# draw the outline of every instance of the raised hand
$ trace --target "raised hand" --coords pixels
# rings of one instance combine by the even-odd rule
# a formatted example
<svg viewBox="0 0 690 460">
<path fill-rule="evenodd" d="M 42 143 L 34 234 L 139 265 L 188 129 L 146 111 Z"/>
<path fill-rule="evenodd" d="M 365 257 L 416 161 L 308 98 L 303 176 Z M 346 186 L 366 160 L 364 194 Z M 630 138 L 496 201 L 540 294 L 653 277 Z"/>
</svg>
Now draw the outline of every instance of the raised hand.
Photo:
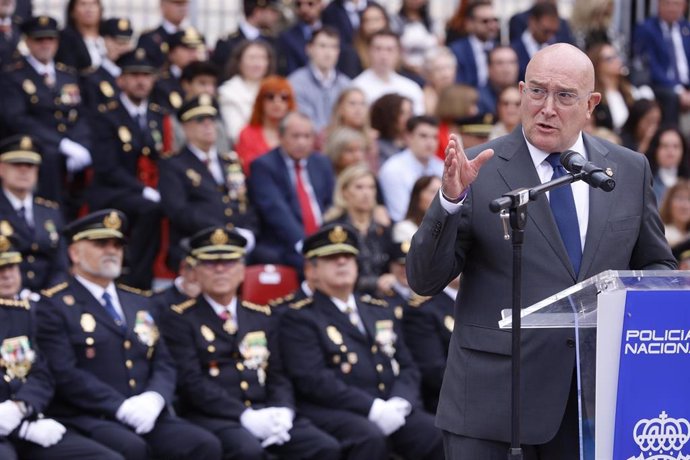
<svg viewBox="0 0 690 460">
<path fill-rule="evenodd" d="M 491 158 L 494 153 L 493 149 L 487 149 L 483 151 L 476 157 L 472 160 L 468 160 L 465 154 L 460 138 L 455 134 L 451 134 L 448 144 L 445 151 L 445 160 L 442 181 L 442 191 L 445 197 L 452 201 L 456 200 L 463 194 L 478 175 L 479 171 L 483 164 Z"/>
</svg>

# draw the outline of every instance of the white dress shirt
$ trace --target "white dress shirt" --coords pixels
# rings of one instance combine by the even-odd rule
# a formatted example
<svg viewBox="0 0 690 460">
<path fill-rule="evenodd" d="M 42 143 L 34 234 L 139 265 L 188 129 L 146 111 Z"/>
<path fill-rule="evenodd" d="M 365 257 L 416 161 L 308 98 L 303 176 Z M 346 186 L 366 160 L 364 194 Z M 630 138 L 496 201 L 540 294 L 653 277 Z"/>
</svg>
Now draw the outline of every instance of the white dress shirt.
<svg viewBox="0 0 690 460">
<path fill-rule="evenodd" d="M 187 144 L 187 146 L 192 153 L 204 163 L 208 162 L 208 168 L 217 184 L 222 185 L 225 180 L 216 147 L 212 146 L 208 152 L 204 152 L 191 144 Z"/>
<path fill-rule="evenodd" d="M 688 62 L 682 39 L 679 22 L 675 22 L 671 27 L 664 21 L 660 21 L 663 34 L 667 37 L 670 33 L 670 37 L 673 44 L 673 51 L 675 55 L 677 76 L 682 84 L 686 85 L 690 83 L 690 75 Z"/>
<path fill-rule="evenodd" d="M 485 86 L 488 81 L 488 60 L 487 51 L 492 48 L 491 42 L 483 42 L 474 35 L 469 35 L 468 40 L 472 49 L 475 60 L 477 70 L 478 84 L 479 87 Z"/>
<path fill-rule="evenodd" d="M 229 314 L 229 319 L 234 325 L 236 329 L 238 327 L 237 316 L 237 297 L 235 296 L 228 305 L 222 305 L 215 301 L 206 294 L 202 294 L 204 299 L 206 300 L 213 309 L 217 316 L 221 316 L 225 313 Z"/>
<path fill-rule="evenodd" d="M 56 81 L 56 75 L 55 68 L 53 60 L 46 64 L 44 64 L 35 59 L 33 55 L 26 56 L 27 61 L 36 71 L 39 75 L 44 76 L 47 74 L 53 82 Z"/>
<path fill-rule="evenodd" d="M 335 297 L 330 297 L 330 299 L 339 310 L 344 314 L 348 315 L 350 322 L 357 327 L 360 332 L 364 334 L 366 332 L 357 308 L 356 302 L 353 294 L 350 294 L 346 303 L 341 300 Z M 348 309 L 352 310 L 348 313 Z"/>
<path fill-rule="evenodd" d="M 33 199 L 33 195 L 29 193 L 23 200 L 21 200 L 9 191 L 3 188 L 3 192 L 12 207 L 18 214 L 20 209 L 23 207 L 24 209 L 24 216 L 29 226 L 34 226 Z"/>
<path fill-rule="evenodd" d="M 361 73 L 352 81 L 352 85 L 362 90 L 364 93 L 368 103 L 371 104 L 381 96 L 392 93 L 397 93 L 408 98 L 412 101 L 413 111 L 415 115 L 422 115 L 425 111 L 423 91 L 420 86 L 410 79 L 396 73 L 392 72 L 385 78 L 381 78 L 371 69 L 366 69 Z"/>
<path fill-rule="evenodd" d="M 106 291 L 110 296 L 111 302 L 115 310 L 126 323 L 126 318 L 119 300 L 115 286 L 111 281 L 105 289 L 99 285 L 84 278 L 79 275 L 75 275 L 76 280 L 82 284 L 101 305 L 105 308 L 105 303 L 103 299 L 103 295 Z"/>
</svg>

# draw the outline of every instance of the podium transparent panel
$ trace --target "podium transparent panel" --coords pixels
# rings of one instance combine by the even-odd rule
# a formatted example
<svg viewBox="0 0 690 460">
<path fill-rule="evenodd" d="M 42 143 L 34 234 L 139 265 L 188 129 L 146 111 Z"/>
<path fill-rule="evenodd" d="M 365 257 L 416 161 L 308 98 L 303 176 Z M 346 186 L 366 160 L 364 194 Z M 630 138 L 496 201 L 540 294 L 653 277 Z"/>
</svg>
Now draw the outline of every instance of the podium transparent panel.
<svg viewBox="0 0 690 460">
<path fill-rule="evenodd" d="M 614 401 L 617 388 L 618 357 L 621 339 L 623 309 L 626 293 L 633 291 L 690 290 L 690 271 L 606 271 L 571 287 L 522 310 L 521 328 L 575 328 L 580 424 L 580 458 L 584 460 L 611 460 L 604 453 L 613 442 L 613 423 L 615 419 L 615 404 L 611 407 L 610 400 Z M 498 327 L 509 330 L 512 326 L 511 309 L 505 309 Z M 606 323 L 607 330 L 615 333 L 599 337 L 596 329 Z M 598 407 L 596 395 L 607 402 L 599 401 Z M 597 368 L 601 370 L 597 380 Z M 598 418 L 601 426 L 595 426 Z"/>
</svg>

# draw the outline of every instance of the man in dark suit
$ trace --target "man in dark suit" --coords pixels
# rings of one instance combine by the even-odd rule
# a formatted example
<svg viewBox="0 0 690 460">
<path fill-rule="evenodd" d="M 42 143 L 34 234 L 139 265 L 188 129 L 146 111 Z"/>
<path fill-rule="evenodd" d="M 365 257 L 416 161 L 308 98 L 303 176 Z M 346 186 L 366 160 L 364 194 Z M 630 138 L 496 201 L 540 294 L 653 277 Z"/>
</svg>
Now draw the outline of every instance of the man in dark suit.
<svg viewBox="0 0 690 460">
<path fill-rule="evenodd" d="M 488 55 L 488 79 L 486 84 L 479 88 L 479 114 L 483 115 L 487 114 L 491 114 L 496 117 L 498 99 L 502 91 L 508 87 L 513 87 L 517 86 L 519 69 L 517 56 L 514 50 L 508 46 L 496 46 Z"/>
<path fill-rule="evenodd" d="M 56 380 L 56 396 L 48 411 L 59 420 L 130 459 L 165 458 L 182 458 L 192 460 L 220 458 L 220 444 L 211 434 L 173 415 L 169 407 L 172 401 L 176 379 L 174 363 L 161 337 L 149 300 L 140 291 L 114 282 L 120 275 L 127 218 L 123 213 L 110 209 L 95 212 L 72 222 L 66 230 L 70 242 L 69 253 L 73 266 L 73 276 L 67 281 L 45 290 L 38 308 L 38 342 L 47 358 Z"/>
<path fill-rule="evenodd" d="M 38 192 L 43 196 L 54 201 L 63 202 L 63 195 L 76 195 L 76 191 L 66 192 L 65 181 L 70 185 L 67 174 L 71 177 L 91 164 L 90 146 L 91 142 L 88 124 L 83 117 L 83 107 L 76 72 L 53 60 L 58 46 L 58 36 L 57 21 L 44 15 L 30 19 L 22 25 L 29 54 L 11 66 L 3 76 L 2 85 L 3 110 L 2 119 L 11 133 L 31 135 L 43 151 L 43 162 L 40 172 Z"/>
<path fill-rule="evenodd" d="M 144 50 L 140 48 L 124 54 L 117 62 L 122 74 L 117 78 L 117 85 L 121 92 L 119 98 L 102 114 L 93 120 L 93 139 L 99 148 L 94 150 L 94 166 L 95 174 L 89 197 L 91 209 L 115 208 L 124 212 L 131 223 L 133 237 L 127 251 L 128 271 L 123 278 L 126 283 L 141 289 L 150 289 L 153 278 L 153 263 L 159 247 L 159 234 L 162 211 L 160 205 L 160 194 L 156 188 L 147 184 L 141 177 L 147 167 L 144 163 L 157 162 L 163 148 L 162 128 L 163 118 L 160 106 L 149 102 L 155 79 L 156 68 L 148 58 Z"/>
<path fill-rule="evenodd" d="M 3 226 L 13 229 L 12 234 L 15 239 L 15 247 L 22 255 L 21 270 L 23 287 L 33 292 L 38 292 L 67 278 L 68 263 L 65 243 L 62 235 L 63 219 L 57 203 L 33 195 L 38 179 L 38 173 L 41 162 L 41 155 L 31 136 L 17 135 L 0 141 L 0 178 L 2 189 L 0 196 L 0 234 Z"/>
<path fill-rule="evenodd" d="M 433 425 L 433 417 L 422 410 L 419 398 L 419 373 L 402 339 L 401 325 L 386 302 L 367 295 L 361 296 L 354 292 L 357 275 L 358 236 L 356 230 L 348 225 L 328 224 L 304 241 L 303 250 L 305 257 L 315 272 L 316 289 L 312 298 L 292 303 L 282 319 L 280 340 L 287 373 L 292 379 L 300 402 L 299 409 L 321 428 L 339 439 L 348 459 L 386 460 L 389 455 L 388 441 L 393 451 L 409 459 L 443 459 L 440 433 Z"/>
<path fill-rule="evenodd" d="M 201 287 L 201 296 L 170 307 L 163 317 L 162 332 L 178 365 L 179 379 L 180 407 L 186 417 L 214 433 L 222 442 L 225 459 L 261 460 L 267 452 L 281 457 L 307 459 L 340 459 L 339 443 L 296 414 L 292 386 L 283 373 L 277 338 L 277 321 L 272 317 L 270 307 L 241 300 L 238 296 L 238 289 L 244 278 L 244 247 L 248 241 L 236 232 L 219 227 L 210 227 L 193 236 L 190 241 L 190 253 L 196 262 L 192 270 Z"/>
<path fill-rule="evenodd" d="M 315 133 L 310 119 L 301 113 L 293 112 L 284 117 L 279 128 L 280 146 L 259 157 L 250 164 L 249 190 L 251 201 L 256 207 L 261 223 L 261 230 L 254 254 L 254 260 L 259 263 L 284 263 L 298 268 L 302 268 L 302 259 L 297 246 L 305 237 L 313 233 L 322 222 L 322 214 L 331 206 L 334 184 L 334 176 L 330 162 L 326 157 L 313 151 Z"/>
<path fill-rule="evenodd" d="M 422 295 L 435 295 L 462 271 L 463 283 L 455 306 L 455 324 L 437 415 L 437 425 L 444 430 L 447 458 L 505 458 L 510 438 L 510 390 L 511 332 L 497 329 L 501 309 L 511 304 L 511 246 L 504 238 L 498 216 L 489 210 L 490 200 L 519 187 L 532 187 L 565 173 L 558 163 L 558 151 L 575 150 L 616 177 L 616 189 L 608 194 L 579 181 L 540 198 L 530 205 L 523 260 L 523 305 L 530 305 L 607 269 L 675 269 L 676 263 L 665 240 L 654 197 L 649 164 L 640 155 L 582 132 L 602 96 L 594 91 L 594 68 L 586 55 L 570 44 L 554 44 L 537 53 L 527 68 L 526 81 L 520 83 L 522 125 L 509 134 L 465 154 L 456 136 L 452 136 L 447 148 L 441 191 L 432 203 L 413 241 L 407 260 L 408 280 L 412 289 Z M 575 343 L 573 330 L 563 329 L 523 330 L 521 396 L 523 410 L 521 441 L 534 458 L 567 460 L 578 458 L 577 393 L 574 383 Z"/>
<path fill-rule="evenodd" d="M 211 57 L 211 61 L 215 63 L 221 71 L 221 79 L 225 78 L 228 63 L 236 46 L 244 40 L 263 40 L 270 45 L 277 54 L 280 48 L 273 34 L 273 30 L 276 26 L 280 18 L 278 0 L 243 0 L 244 19 L 239 20 L 238 28 L 235 32 L 218 40 Z M 284 75 L 284 58 L 278 57 L 278 71 Z"/>
<path fill-rule="evenodd" d="M 215 121 L 218 111 L 212 98 L 205 93 L 186 102 L 177 114 L 183 128 L 188 143 L 179 153 L 160 162 L 160 187 L 163 209 L 170 222 L 170 250 L 168 256 L 168 265 L 175 271 L 186 254 L 180 248 L 180 242 L 201 230 L 210 226 L 219 225 L 237 229 L 253 243 L 258 229 L 258 221 L 254 208 L 250 203 L 244 176 L 236 152 L 219 152 L 216 147 L 217 134 Z"/>
<path fill-rule="evenodd" d="M 495 46 L 499 31 L 499 24 L 491 2 L 483 0 L 470 4 L 467 10 L 468 29 L 472 31 L 468 36 L 459 39 L 449 44 L 449 47 L 456 57 L 458 62 L 456 82 L 473 86 L 478 88 L 486 84 L 488 80 L 488 61 L 487 54 Z"/>
<path fill-rule="evenodd" d="M 550 3 L 557 7 L 557 0 L 536 0 L 531 8 L 513 15 L 510 19 L 509 24 L 509 42 L 519 38 L 528 27 L 529 17 L 532 10 L 537 3 Z M 567 43 L 575 45 L 575 40 L 567 19 L 559 18 L 558 30 L 556 34 L 556 42 Z"/>
<path fill-rule="evenodd" d="M 123 54 L 131 50 L 131 46 L 133 31 L 130 20 L 123 18 L 111 18 L 101 22 L 100 33 L 104 41 L 106 52 L 100 67 L 89 69 L 81 73 L 81 87 L 84 104 L 92 113 L 105 112 L 111 102 L 118 100 L 120 91 L 116 81 L 121 72 L 120 68 L 116 63 Z"/>
<path fill-rule="evenodd" d="M 0 350 L 3 356 L 2 379 L 0 386 L 0 457 L 6 460 L 16 460 L 18 454 L 21 458 L 42 459 L 88 459 L 98 458 L 117 460 L 122 458 L 119 454 L 80 435 L 53 419 L 43 417 L 43 413 L 54 393 L 54 382 L 45 359 L 35 344 L 35 317 L 31 310 L 36 307 L 32 302 L 18 298 L 22 287 L 19 267 L 22 257 L 14 244 L 16 239 L 10 234 L 11 227 L 0 224 L 0 325 Z"/>
<path fill-rule="evenodd" d="M 687 5 L 687 0 L 660 0 L 658 6 L 658 16 L 649 18 L 637 26 L 634 36 L 633 49 L 636 56 L 648 70 L 651 84 L 660 103 L 665 122 L 677 124 L 680 112 L 690 110 L 690 73 L 688 69 L 690 62 L 690 24 L 684 16 Z"/>
<path fill-rule="evenodd" d="M 168 45 L 168 41 L 171 35 L 182 30 L 182 24 L 185 20 L 188 14 L 189 0 L 160 0 L 160 6 L 162 18 L 162 23 L 155 29 L 147 31 L 141 34 L 136 48 L 142 48 L 146 50 L 147 55 L 156 66 L 160 68 L 165 64 L 167 55 L 169 50 Z"/>
<path fill-rule="evenodd" d="M 321 18 L 324 25 L 330 25 L 341 32 L 341 46 L 352 44 L 356 33 L 360 26 L 360 18 L 361 12 L 370 4 L 378 3 L 371 0 L 332 0 L 326 7 L 321 14 Z"/>
<path fill-rule="evenodd" d="M 526 67 L 531 58 L 541 49 L 549 45 L 558 42 L 556 36 L 558 31 L 559 21 L 558 10 L 554 4 L 547 2 L 539 2 L 533 8 L 529 10 L 529 16 L 527 28 L 520 36 L 511 41 L 511 46 L 515 51 L 518 57 L 519 66 L 520 70 L 519 75 L 519 80 L 524 80 Z"/>
<path fill-rule="evenodd" d="M 297 17 L 296 23 L 280 34 L 278 41 L 280 45 L 285 62 L 285 74 L 289 75 L 296 70 L 307 65 L 308 59 L 306 48 L 311 39 L 313 32 L 321 27 L 321 21 L 320 17 L 323 6 L 322 0 L 296 0 L 294 3 L 295 13 Z"/>
</svg>

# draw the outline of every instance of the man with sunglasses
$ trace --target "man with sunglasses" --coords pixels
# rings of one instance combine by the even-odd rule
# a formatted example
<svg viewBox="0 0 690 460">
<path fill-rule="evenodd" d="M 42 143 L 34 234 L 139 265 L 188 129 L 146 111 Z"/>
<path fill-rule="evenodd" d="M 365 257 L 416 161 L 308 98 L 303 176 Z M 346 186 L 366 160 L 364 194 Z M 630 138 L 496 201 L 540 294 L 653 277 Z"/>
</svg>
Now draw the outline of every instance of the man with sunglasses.
<svg viewBox="0 0 690 460">
<path fill-rule="evenodd" d="M 518 56 L 520 72 L 519 77 L 522 81 L 525 77 L 525 71 L 528 63 L 533 56 L 541 49 L 558 41 L 557 34 L 559 28 L 560 20 L 555 3 L 545 2 L 537 2 L 529 12 L 527 27 L 525 31 L 518 37 L 510 42 Z"/>
<path fill-rule="evenodd" d="M 158 319 L 148 298 L 135 289 L 114 282 L 120 276 L 127 223 L 125 215 L 118 210 L 107 209 L 87 215 L 73 222 L 66 228 L 73 274 L 67 281 L 45 290 L 37 311 L 39 346 L 46 356 L 56 381 L 56 395 L 47 412 L 63 423 L 130 459 L 146 459 L 152 457 L 196 460 L 220 458 L 220 444 L 211 434 L 173 415 L 171 408 L 176 382 L 176 370 L 157 326 Z"/>
<path fill-rule="evenodd" d="M 281 457 L 320 460 L 335 460 L 340 458 L 339 444 L 334 438 L 322 432 L 305 419 L 297 415 L 292 386 L 283 372 L 280 351 L 277 342 L 277 319 L 269 306 L 253 304 L 240 298 L 237 291 L 244 279 L 245 267 L 244 258 L 247 241 L 237 232 L 216 226 L 201 230 L 190 239 L 190 254 L 194 279 L 199 283 L 201 291 L 199 297 L 169 306 L 163 317 L 162 331 L 179 370 L 180 409 L 188 419 L 212 432 L 221 440 L 224 460 L 262 460 L 267 453 Z"/>
<path fill-rule="evenodd" d="M 505 458 L 510 442 L 511 332 L 498 329 L 502 309 L 511 304 L 511 243 L 505 240 L 499 217 L 488 208 L 492 200 L 513 189 L 533 187 L 566 174 L 559 161 L 560 152 L 573 149 L 617 179 L 615 190 L 607 194 L 580 181 L 554 190 L 530 204 L 524 240 L 522 305 L 527 306 L 608 269 L 623 270 L 673 269 L 677 266 L 665 239 L 654 196 L 650 166 L 642 155 L 582 132 L 602 96 L 594 90 L 594 68 L 587 55 L 570 44 L 555 44 L 536 53 L 527 68 L 525 81 L 521 81 L 521 124 L 512 133 L 465 152 L 458 138 L 452 135 L 447 147 L 441 191 L 433 201 L 413 239 L 407 262 L 408 283 L 420 295 L 437 295 L 458 274 L 463 274 L 463 285 L 455 305 L 455 321 L 436 421 L 444 433 L 447 459 L 482 458 Z M 542 460 L 579 460 L 575 340 L 574 331 L 567 329 L 523 330 L 521 364 L 521 440 L 527 457 Z"/>
<path fill-rule="evenodd" d="M 479 87 L 486 85 L 488 78 L 488 52 L 496 46 L 499 30 L 499 24 L 491 1 L 482 0 L 469 5 L 466 13 L 469 35 L 453 42 L 448 45 L 457 58 L 458 64 L 456 82 Z"/>
</svg>

